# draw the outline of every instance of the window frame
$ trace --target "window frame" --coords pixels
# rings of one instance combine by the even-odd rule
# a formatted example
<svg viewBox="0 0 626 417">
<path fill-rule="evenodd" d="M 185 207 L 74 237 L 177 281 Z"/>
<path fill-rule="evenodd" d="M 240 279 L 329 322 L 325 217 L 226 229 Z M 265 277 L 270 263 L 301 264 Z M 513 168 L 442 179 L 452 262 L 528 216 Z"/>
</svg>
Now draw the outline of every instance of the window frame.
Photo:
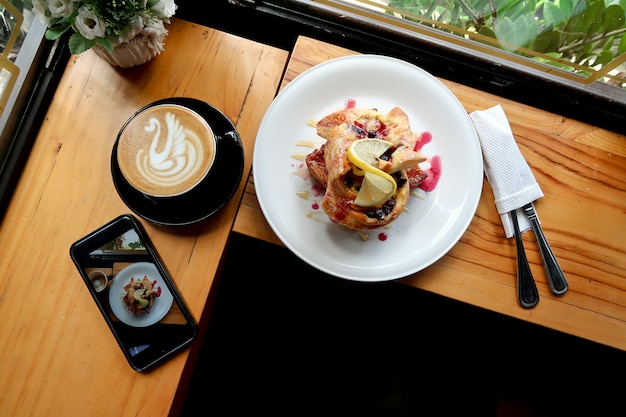
<svg viewBox="0 0 626 417">
<path fill-rule="evenodd" d="M 391 27 L 358 14 L 344 10 L 339 14 L 332 7 L 310 0 L 217 0 L 224 3 L 211 19 L 198 22 L 237 33 L 263 41 L 260 26 L 254 25 L 255 30 L 242 30 L 241 25 L 229 26 L 226 22 L 254 20 L 285 28 L 283 35 L 287 42 L 286 48 L 300 34 L 313 37 L 355 50 L 359 52 L 384 54 L 408 61 L 426 70 L 435 76 L 456 82 L 526 104 L 626 135 L 626 91 L 598 82 L 583 84 L 560 77 L 549 77 L 544 72 L 520 66 L 504 59 L 465 47 L 451 39 L 446 39 L 441 32 L 426 27 L 418 33 L 398 27 Z M 199 17 L 189 16 L 193 22 Z M 220 13 L 227 13 L 220 19 Z"/>
<path fill-rule="evenodd" d="M 17 84 L 20 88 L 15 88 L 10 97 L 9 104 L 0 117 L 1 128 L 0 133 L 1 144 L 0 149 L 0 220 L 2 219 L 24 167 L 55 91 L 71 54 L 66 46 L 68 37 L 61 38 L 55 42 L 45 40 L 43 36 L 44 26 L 42 30 L 31 30 L 38 35 L 31 39 L 27 39 L 23 47 L 26 57 L 24 63 L 20 62 L 20 72 Z M 39 22 L 33 21 L 33 26 L 41 26 Z"/>
</svg>

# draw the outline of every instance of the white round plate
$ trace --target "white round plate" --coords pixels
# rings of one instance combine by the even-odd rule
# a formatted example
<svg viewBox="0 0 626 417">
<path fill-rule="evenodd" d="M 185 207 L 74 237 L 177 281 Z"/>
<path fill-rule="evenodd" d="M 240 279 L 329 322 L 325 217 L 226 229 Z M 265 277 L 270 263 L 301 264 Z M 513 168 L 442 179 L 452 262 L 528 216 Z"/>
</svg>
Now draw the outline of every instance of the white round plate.
<svg viewBox="0 0 626 417">
<path fill-rule="evenodd" d="M 124 268 L 115 276 L 109 290 L 109 303 L 114 314 L 119 320 L 128 325 L 135 327 L 146 327 L 156 323 L 162 319 L 169 311 L 173 301 L 173 297 L 154 264 L 147 262 L 138 262 Z M 146 275 L 150 281 L 157 281 L 156 285 L 161 287 L 161 295 L 155 299 L 152 307 L 149 313 L 145 314 L 135 314 L 129 311 L 122 298 L 125 292 L 124 288 L 130 281 L 131 277 L 141 280 Z"/>
<path fill-rule="evenodd" d="M 404 61 L 379 55 L 355 55 L 331 60 L 307 70 L 285 87 L 269 107 L 257 134 L 252 165 L 256 192 L 262 211 L 273 230 L 284 244 L 302 260 L 324 272 L 342 278 L 359 281 L 385 281 L 404 277 L 426 268 L 442 257 L 456 244 L 468 227 L 479 202 L 483 181 L 483 164 L 479 140 L 467 112 L 451 91 L 429 73 Z M 384 113 L 397 106 L 403 109 L 409 117 L 413 132 L 431 132 L 433 140 L 421 149 L 428 158 L 439 154 L 442 161 L 442 175 L 436 189 L 419 197 L 411 197 L 405 212 L 388 227 L 366 232 L 367 240 L 358 232 L 349 230 L 331 222 L 321 208 L 315 209 L 322 196 L 311 192 L 312 181 L 301 158 L 313 150 L 308 142 L 320 146 L 324 140 L 318 136 L 311 122 L 343 108 L 347 100 L 355 100 L 357 108 L 375 108 Z M 421 168 L 429 168 L 424 162 Z"/>
</svg>

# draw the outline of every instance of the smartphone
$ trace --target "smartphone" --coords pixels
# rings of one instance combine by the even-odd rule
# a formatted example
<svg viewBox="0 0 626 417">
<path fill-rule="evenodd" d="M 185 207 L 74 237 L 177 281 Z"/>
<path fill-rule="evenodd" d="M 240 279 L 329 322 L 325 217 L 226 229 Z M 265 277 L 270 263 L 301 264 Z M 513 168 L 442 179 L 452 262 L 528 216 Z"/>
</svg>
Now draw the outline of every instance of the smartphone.
<svg viewBox="0 0 626 417">
<path fill-rule="evenodd" d="M 70 255 L 89 291 L 131 367 L 140 372 L 148 370 L 189 346 L 198 334 L 198 326 L 181 297 L 141 223 L 133 215 L 125 214 L 113 220 L 72 244 Z"/>
</svg>

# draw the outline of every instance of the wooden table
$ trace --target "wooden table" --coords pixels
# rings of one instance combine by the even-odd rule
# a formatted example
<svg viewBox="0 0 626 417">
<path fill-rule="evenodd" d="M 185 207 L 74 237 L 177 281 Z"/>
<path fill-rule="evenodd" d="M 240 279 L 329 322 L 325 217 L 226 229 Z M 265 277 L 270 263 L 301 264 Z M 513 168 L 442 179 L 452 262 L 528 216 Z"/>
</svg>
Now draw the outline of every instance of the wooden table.
<svg viewBox="0 0 626 417">
<path fill-rule="evenodd" d="M 550 292 L 532 233 L 524 233 L 524 242 L 541 298 L 537 307 L 526 310 L 518 305 L 516 297 L 516 261 L 514 239 L 506 239 L 497 213 L 491 188 L 485 180 L 478 209 L 469 227 L 457 245 L 443 258 L 425 270 L 403 279 L 400 282 L 500 313 L 626 351 L 626 137 L 583 123 L 508 100 L 442 79 L 469 112 L 501 104 L 510 121 L 516 140 L 545 194 L 536 205 L 545 233 L 569 281 L 570 289 L 564 296 L 554 296 Z M 304 71 L 319 63 L 355 52 L 301 36 L 294 48 L 282 83 L 283 87 Z M 250 177 L 233 231 L 279 244 L 281 243 L 265 221 L 255 196 L 254 180 Z"/>
<path fill-rule="evenodd" d="M 71 58 L 48 112 L 0 229 L 0 342 L 0 416 L 163 416 L 177 413 L 186 390 L 200 345 L 200 339 L 188 350 L 148 374 L 137 373 L 129 367 L 99 313 L 69 256 L 69 248 L 72 242 L 120 214 L 130 212 L 115 191 L 109 167 L 111 150 L 118 131 L 126 119 L 142 106 L 162 98 L 184 96 L 201 99 L 221 110 L 236 126 L 243 140 L 245 151 L 244 179 L 250 170 L 253 144 L 260 121 L 277 91 L 288 57 L 288 52 L 175 19 L 170 26 L 164 52 L 148 64 L 129 70 L 116 69 L 98 58 L 92 51 Z M 178 229 L 156 227 L 144 222 L 149 234 L 196 319 L 203 325 L 211 309 L 212 288 L 245 185 L 243 180 L 233 198 L 220 212 L 202 224 Z"/>
<path fill-rule="evenodd" d="M 246 156 L 244 174 L 249 173 L 254 140 L 260 121 L 277 91 L 287 62 L 283 86 L 307 68 L 326 60 L 354 52 L 306 38 L 300 38 L 288 63 L 288 52 L 174 19 L 164 53 L 148 64 L 129 70 L 114 69 L 89 52 L 71 58 L 0 228 L 0 341 L 0 416 L 152 416 L 175 415 L 180 407 L 199 348 L 199 340 L 188 350 L 148 374 L 132 372 L 105 325 L 69 257 L 68 248 L 73 241 L 120 214 L 129 211 L 115 192 L 109 169 L 109 156 L 118 129 L 135 110 L 157 99 L 174 96 L 187 96 L 202 99 L 222 110 L 236 126 L 243 139 Z M 445 82 L 470 112 L 500 103 L 509 117 L 518 142 L 546 195 L 537 205 L 547 235 L 570 281 L 570 290 L 563 298 L 550 295 L 535 247 L 528 235 L 525 241 L 543 300 L 535 309 L 525 311 L 516 304 L 514 242 L 504 239 L 488 183 L 485 187 L 475 218 L 459 243 L 440 262 L 400 282 L 624 350 L 626 346 L 626 239 L 626 139 L 622 136 L 453 83 Z M 194 316 L 204 325 L 210 313 L 216 275 L 231 230 L 280 244 L 259 211 L 252 179 L 241 184 L 232 200 L 215 216 L 195 226 L 172 229 L 144 224 Z"/>
</svg>

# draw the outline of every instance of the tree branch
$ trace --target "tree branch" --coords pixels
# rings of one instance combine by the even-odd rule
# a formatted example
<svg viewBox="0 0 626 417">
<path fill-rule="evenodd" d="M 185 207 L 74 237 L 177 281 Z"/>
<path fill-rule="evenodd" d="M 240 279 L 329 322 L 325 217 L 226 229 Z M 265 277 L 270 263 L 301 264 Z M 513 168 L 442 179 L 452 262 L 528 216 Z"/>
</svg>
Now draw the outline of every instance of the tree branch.
<svg viewBox="0 0 626 417">
<path fill-rule="evenodd" d="M 626 28 L 621 28 L 623 29 L 618 29 L 613 31 L 602 34 L 597 35 L 590 38 L 561 47 L 558 50 L 558 52 L 564 52 L 592 43 L 614 36 L 626 33 Z"/>
</svg>

